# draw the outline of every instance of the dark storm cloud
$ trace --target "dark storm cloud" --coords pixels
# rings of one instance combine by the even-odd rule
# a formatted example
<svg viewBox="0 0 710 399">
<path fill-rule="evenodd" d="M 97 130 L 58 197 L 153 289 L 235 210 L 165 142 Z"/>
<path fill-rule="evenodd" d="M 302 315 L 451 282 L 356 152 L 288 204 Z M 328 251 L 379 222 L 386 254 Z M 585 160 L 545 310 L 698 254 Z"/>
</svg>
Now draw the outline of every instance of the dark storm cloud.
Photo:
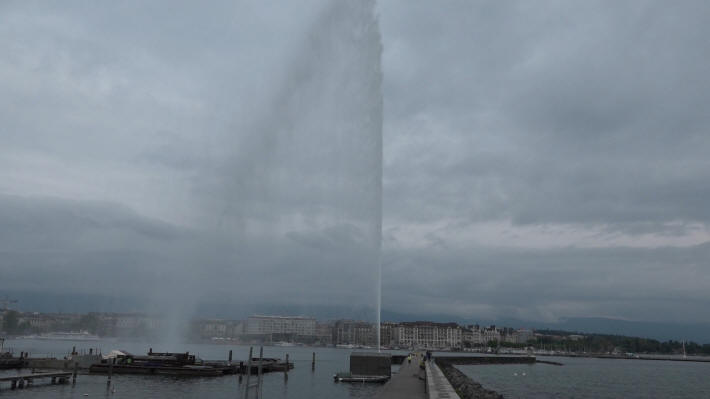
<svg viewBox="0 0 710 399">
<path fill-rule="evenodd" d="M 452 314 L 463 317 L 556 318 L 562 316 L 606 316 L 653 320 L 686 320 L 707 316 L 708 236 L 710 181 L 709 52 L 708 3 L 691 0 L 671 5 L 661 2 L 442 2 L 382 1 L 375 8 L 382 33 L 382 46 L 365 3 L 313 1 L 285 6 L 259 2 L 218 2 L 202 7 L 189 2 L 62 3 L 61 7 L 39 2 L 7 2 L 0 5 L 0 211 L 0 288 L 143 295 L 153 282 L 190 287 L 188 301 L 279 304 L 272 291 L 296 305 L 372 306 L 374 278 L 371 242 L 378 224 L 374 184 L 378 159 L 375 131 L 384 117 L 384 307 L 396 311 Z M 383 86 L 384 114 L 379 112 L 379 78 Z M 156 292 L 157 303 L 169 293 Z"/>
<path fill-rule="evenodd" d="M 565 248 L 550 250 L 512 249 L 493 249 L 489 248 L 404 250 L 386 254 L 385 302 L 394 304 L 403 311 L 413 312 L 424 303 L 424 311 L 440 312 L 443 308 L 460 317 L 469 318 L 482 317 L 493 318 L 502 316 L 523 319 L 553 319 L 562 314 L 584 314 L 588 316 L 620 317 L 639 320 L 684 320 L 692 314 L 697 319 L 708 318 L 706 288 L 710 278 L 707 268 L 710 245 L 704 244 L 688 248 L 595 248 L 585 249 Z"/>
</svg>

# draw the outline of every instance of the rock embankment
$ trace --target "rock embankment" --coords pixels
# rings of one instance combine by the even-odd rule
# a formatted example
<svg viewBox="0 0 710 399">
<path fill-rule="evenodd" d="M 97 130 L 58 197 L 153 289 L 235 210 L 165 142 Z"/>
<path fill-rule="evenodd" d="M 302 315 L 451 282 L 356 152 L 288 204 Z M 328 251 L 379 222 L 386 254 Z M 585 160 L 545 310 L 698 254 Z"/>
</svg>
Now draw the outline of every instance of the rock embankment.
<svg viewBox="0 0 710 399">
<path fill-rule="evenodd" d="M 503 395 L 491 390 L 486 389 L 480 384 L 474 381 L 456 368 L 451 362 L 444 360 L 436 359 L 437 364 L 440 368 L 450 383 L 462 399 L 502 399 Z"/>
</svg>

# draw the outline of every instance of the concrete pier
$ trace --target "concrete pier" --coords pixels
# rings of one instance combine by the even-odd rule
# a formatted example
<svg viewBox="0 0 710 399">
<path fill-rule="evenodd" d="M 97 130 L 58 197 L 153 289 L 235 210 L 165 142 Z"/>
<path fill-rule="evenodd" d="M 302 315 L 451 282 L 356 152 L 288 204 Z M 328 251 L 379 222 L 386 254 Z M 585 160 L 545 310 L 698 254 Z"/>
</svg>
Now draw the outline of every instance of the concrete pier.
<svg viewBox="0 0 710 399">
<path fill-rule="evenodd" d="M 444 399 L 442 398 L 456 399 L 460 398 L 453 387 L 435 361 L 427 361 L 426 368 L 427 399 Z"/>
<path fill-rule="evenodd" d="M 424 379 L 425 372 L 418 367 L 422 358 L 418 355 L 413 357 L 410 364 L 405 360 L 402 364 L 398 373 L 394 374 L 388 382 L 383 386 L 381 391 L 374 397 L 378 399 L 427 399 L 425 388 Z"/>
</svg>

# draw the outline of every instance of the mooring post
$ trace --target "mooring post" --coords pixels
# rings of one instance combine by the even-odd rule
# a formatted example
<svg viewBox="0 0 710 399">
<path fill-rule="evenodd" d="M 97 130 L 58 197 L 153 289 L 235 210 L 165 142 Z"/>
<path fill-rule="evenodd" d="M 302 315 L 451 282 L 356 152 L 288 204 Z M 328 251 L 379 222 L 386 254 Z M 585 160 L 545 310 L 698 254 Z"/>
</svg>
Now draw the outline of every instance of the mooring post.
<svg viewBox="0 0 710 399">
<path fill-rule="evenodd" d="M 233 352 L 230 348 L 228 356 L 228 363 L 230 366 L 232 362 L 232 358 Z"/>
<path fill-rule="evenodd" d="M 263 346 L 260 347 L 259 363 L 258 370 L 257 391 L 257 398 L 260 399 L 262 398 L 262 393 L 263 371 Z"/>
<path fill-rule="evenodd" d="M 244 368 L 243 361 L 240 361 L 239 366 L 239 374 L 238 381 L 241 385 L 244 372 Z"/>
<path fill-rule="evenodd" d="M 247 363 L 246 376 L 247 374 L 246 380 L 244 396 L 242 396 L 246 399 L 248 399 L 250 380 L 251 371 L 252 357 L 253 347 L 250 347 L 249 353 L 249 357 Z"/>
<path fill-rule="evenodd" d="M 288 379 L 289 361 L 289 354 L 286 354 L 285 360 L 286 360 L 285 364 L 284 373 L 284 378 L 286 382 Z"/>
<path fill-rule="evenodd" d="M 74 367 L 72 377 L 72 384 L 74 384 L 76 383 L 76 379 L 78 371 L 78 362 L 74 362 Z"/>
<path fill-rule="evenodd" d="M 112 358 L 109 363 L 108 370 L 107 389 L 111 384 L 111 382 L 113 370 L 113 366 L 116 358 Z"/>
<path fill-rule="evenodd" d="M 315 363 L 316 355 L 314 351 L 312 354 L 312 371 L 316 370 L 315 369 Z"/>
</svg>

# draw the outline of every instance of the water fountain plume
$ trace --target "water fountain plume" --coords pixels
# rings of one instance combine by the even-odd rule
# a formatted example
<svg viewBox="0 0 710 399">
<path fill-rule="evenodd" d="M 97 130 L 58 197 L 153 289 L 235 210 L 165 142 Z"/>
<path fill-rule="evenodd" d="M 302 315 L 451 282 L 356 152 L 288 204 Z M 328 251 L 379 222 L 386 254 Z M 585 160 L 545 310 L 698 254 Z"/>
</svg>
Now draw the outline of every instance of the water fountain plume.
<svg viewBox="0 0 710 399">
<path fill-rule="evenodd" d="M 339 275 L 340 280 L 323 289 L 320 297 L 310 298 L 312 290 L 298 290 L 289 286 L 281 287 L 280 292 L 292 294 L 303 302 L 332 304 L 336 297 L 342 305 L 365 304 L 375 309 L 376 343 L 380 350 L 381 273 L 383 146 L 382 132 L 383 110 L 381 61 L 382 43 L 374 0 L 358 1 L 332 1 L 315 19 L 303 42 L 294 48 L 293 59 L 262 109 L 263 114 L 255 117 L 248 125 L 246 137 L 238 137 L 233 154 L 220 169 L 233 171 L 209 191 L 222 190 L 224 201 L 216 217 L 219 234 L 232 235 L 242 260 L 247 252 L 255 254 L 255 244 L 244 250 L 238 247 L 254 240 L 268 240 L 274 247 L 250 265 L 241 263 L 240 274 L 257 275 L 279 263 L 306 265 L 320 275 Z M 239 290 L 258 301 L 260 292 L 250 292 L 252 284 Z M 298 246 L 296 255 L 288 252 L 293 246 Z M 362 295 L 357 302 L 348 299 L 357 295 Z"/>
</svg>

